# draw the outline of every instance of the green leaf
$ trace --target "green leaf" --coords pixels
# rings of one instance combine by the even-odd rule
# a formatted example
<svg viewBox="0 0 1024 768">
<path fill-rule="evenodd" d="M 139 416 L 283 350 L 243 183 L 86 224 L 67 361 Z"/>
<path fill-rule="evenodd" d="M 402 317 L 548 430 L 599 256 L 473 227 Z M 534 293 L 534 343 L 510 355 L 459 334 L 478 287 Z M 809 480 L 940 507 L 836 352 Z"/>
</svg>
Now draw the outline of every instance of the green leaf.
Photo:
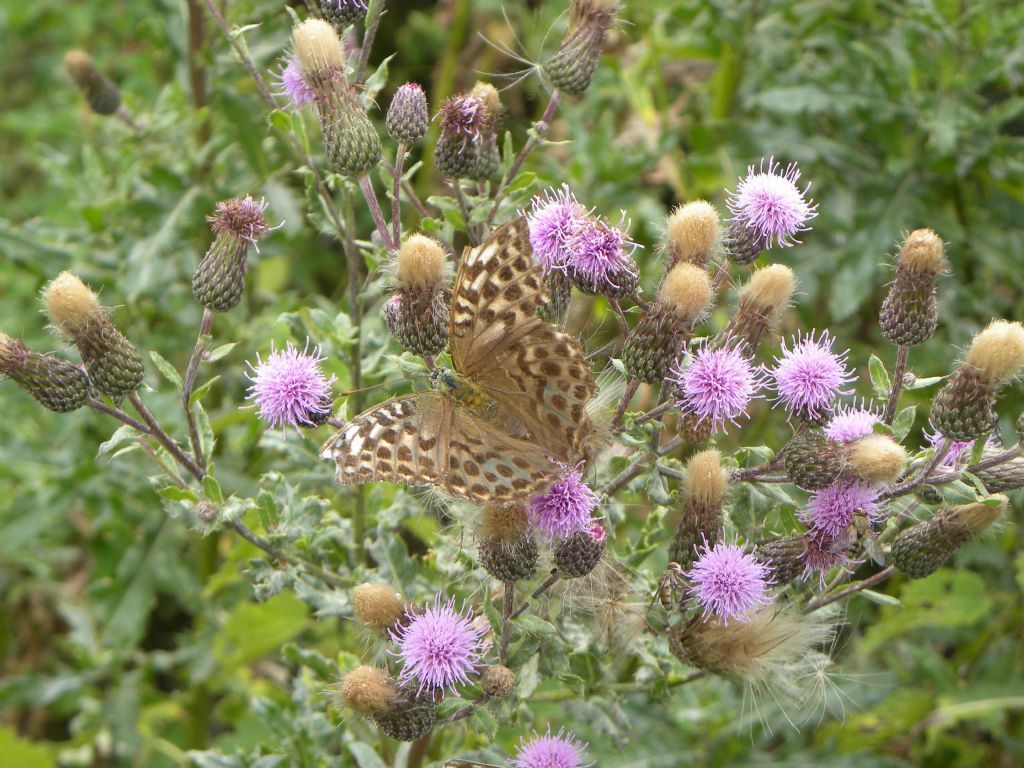
<svg viewBox="0 0 1024 768">
<path fill-rule="evenodd" d="M 269 120 L 271 125 L 280 130 L 286 132 L 291 132 L 293 123 L 292 116 L 287 112 L 280 109 L 276 109 L 270 113 Z"/>
<path fill-rule="evenodd" d="M 869 373 L 873 388 L 877 396 L 882 399 L 887 399 L 891 388 L 891 380 L 883 362 L 876 355 L 872 354 L 869 360 Z"/>
<path fill-rule="evenodd" d="M 470 729 L 477 734 L 481 735 L 489 742 L 494 740 L 497 730 L 498 725 L 497 721 L 487 708 L 480 706 L 475 708 L 468 718 Z"/>
<path fill-rule="evenodd" d="M 901 601 L 894 597 L 868 589 L 863 589 L 860 593 L 870 601 L 877 604 L 894 607 L 902 607 Z"/>
<path fill-rule="evenodd" d="M 905 385 L 904 389 L 911 390 L 916 390 L 926 388 L 934 385 L 940 382 L 946 378 L 945 376 L 916 378 L 910 383 Z"/>
<path fill-rule="evenodd" d="M 161 374 L 181 392 L 183 388 L 182 378 L 175 368 L 155 350 L 150 350 L 149 355 Z"/>
<path fill-rule="evenodd" d="M 352 741 L 347 746 L 356 762 L 358 768 L 387 768 L 387 764 L 377 754 L 371 746 L 365 743 L 356 741 Z"/>
<path fill-rule="evenodd" d="M 535 635 L 547 635 L 556 633 L 556 628 L 548 622 L 536 616 L 526 613 L 514 620 L 513 625 L 518 629 L 528 634 Z"/>
<path fill-rule="evenodd" d="M 49 745 L 35 743 L 21 738 L 12 730 L 6 726 L 0 726 L 0 752 L 6 765 L 19 768 L 54 768 L 57 764 L 53 750 Z"/>
<path fill-rule="evenodd" d="M 219 346 L 210 351 L 206 356 L 206 360 L 211 363 L 220 360 L 232 351 L 238 344 L 238 342 L 231 342 Z"/>
<path fill-rule="evenodd" d="M 207 394 L 210 389 L 221 377 L 218 375 L 210 379 L 194 389 L 190 396 L 189 401 L 190 408 L 198 402 Z"/>
<path fill-rule="evenodd" d="M 892 429 L 894 438 L 897 442 L 901 442 L 906 437 L 913 425 L 916 415 L 916 406 L 908 406 L 898 412 L 893 422 Z"/>
<path fill-rule="evenodd" d="M 273 652 L 283 644 L 305 629 L 309 625 L 308 609 L 304 602 L 290 593 L 280 593 L 264 603 L 243 603 L 237 606 L 218 633 L 213 650 L 214 656 L 228 669 L 237 669 Z"/>
<path fill-rule="evenodd" d="M 397 54 L 393 53 L 380 62 L 377 68 L 365 81 L 362 97 L 364 102 L 372 101 L 378 92 L 386 85 L 389 74 L 389 63 Z"/>
<path fill-rule="evenodd" d="M 109 439 L 100 444 L 97 452 L 97 456 L 101 456 L 114 453 L 128 444 L 135 444 L 140 433 L 132 427 L 128 425 L 123 425 L 116 430 Z"/>
<path fill-rule="evenodd" d="M 212 474 L 206 474 L 203 480 L 204 492 L 207 499 L 215 504 L 219 504 L 223 502 L 223 494 L 219 483 Z"/>
<path fill-rule="evenodd" d="M 161 489 L 158 492 L 161 497 L 173 501 L 178 501 L 197 502 L 199 499 L 195 492 L 188 488 L 182 488 L 176 485 L 172 485 Z"/>
</svg>

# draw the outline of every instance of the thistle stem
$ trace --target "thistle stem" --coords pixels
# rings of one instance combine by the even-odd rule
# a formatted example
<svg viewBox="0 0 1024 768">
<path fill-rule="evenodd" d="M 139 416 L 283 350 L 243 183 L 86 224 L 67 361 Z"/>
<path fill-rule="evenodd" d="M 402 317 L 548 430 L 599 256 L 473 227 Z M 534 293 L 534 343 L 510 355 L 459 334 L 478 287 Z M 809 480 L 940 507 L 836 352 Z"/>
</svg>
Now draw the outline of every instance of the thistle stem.
<svg viewBox="0 0 1024 768">
<path fill-rule="evenodd" d="M 511 617 L 514 606 L 515 596 L 515 581 L 509 580 L 504 582 L 503 616 L 500 643 L 500 651 L 499 656 L 501 665 L 506 665 L 508 657 L 508 649 L 510 640 L 511 626 Z"/>
<path fill-rule="evenodd" d="M 365 25 L 365 30 L 359 53 L 359 56 L 355 70 L 355 83 L 363 82 L 368 61 L 384 9 L 385 0 L 372 0 L 372 4 L 367 13 Z"/>
<path fill-rule="evenodd" d="M 205 475 L 204 470 L 191 459 L 170 436 L 166 433 L 140 399 L 137 393 L 134 392 L 127 396 L 129 401 L 149 428 L 148 433 L 164 446 L 184 468 L 190 472 L 201 483 Z"/>
<path fill-rule="evenodd" d="M 402 180 L 406 151 L 406 147 L 403 142 L 399 142 L 396 152 L 396 157 L 393 175 L 393 183 L 391 212 L 392 240 L 396 249 L 401 245 L 401 208 L 400 204 L 401 198 Z"/>
<path fill-rule="evenodd" d="M 896 410 L 902 390 L 907 364 L 909 349 L 908 345 L 899 345 L 898 350 L 894 373 L 888 398 L 883 415 L 883 423 L 891 426 L 895 417 Z"/>
<path fill-rule="evenodd" d="M 810 601 L 803 609 L 803 613 L 810 613 L 832 603 L 882 583 L 896 573 L 896 566 L 888 566 L 872 576 L 860 581 L 834 593 L 825 595 Z"/>
<path fill-rule="evenodd" d="M 196 463 L 203 468 L 207 465 L 203 454 L 197 422 L 190 401 L 199 367 L 205 354 L 206 338 L 210 336 L 214 317 L 213 313 L 209 308 L 204 308 L 198 335 L 184 379 L 182 391 L 182 405 L 187 421 L 193 453 Z"/>
<path fill-rule="evenodd" d="M 358 176 L 358 184 L 373 218 L 378 232 L 384 242 L 385 248 L 389 251 L 397 251 L 397 246 L 392 239 L 389 228 L 386 222 L 370 177 L 366 172 Z"/>
<path fill-rule="evenodd" d="M 557 568 L 555 568 L 543 583 L 531 593 L 529 600 L 525 600 L 517 609 L 509 615 L 509 621 L 513 620 L 526 611 L 530 604 L 530 600 L 536 600 L 555 584 L 561 578 Z"/>
<path fill-rule="evenodd" d="M 604 497 L 612 496 L 645 470 L 649 461 L 649 456 L 645 454 L 640 456 L 630 465 L 599 491 L 599 496 Z M 655 454 L 660 457 L 666 455 L 685 442 L 682 436 L 678 436 L 659 447 Z"/>
<path fill-rule="evenodd" d="M 629 404 L 639 387 L 640 383 L 638 379 L 630 379 L 626 385 L 624 393 L 611 422 L 611 428 L 614 432 L 618 429 Z"/>
</svg>

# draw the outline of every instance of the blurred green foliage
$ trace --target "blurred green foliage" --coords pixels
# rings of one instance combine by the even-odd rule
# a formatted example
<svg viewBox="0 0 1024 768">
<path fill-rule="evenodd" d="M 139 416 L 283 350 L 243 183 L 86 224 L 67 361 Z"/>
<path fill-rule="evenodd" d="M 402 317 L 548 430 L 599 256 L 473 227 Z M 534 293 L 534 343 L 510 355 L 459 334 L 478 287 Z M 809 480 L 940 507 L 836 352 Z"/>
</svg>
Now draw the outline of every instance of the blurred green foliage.
<svg viewBox="0 0 1024 768">
<path fill-rule="evenodd" d="M 754 3 L 632 0 L 586 97 L 564 104 L 546 147 L 528 165 L 539 186 L 568 182 L 583 201 L 610 216 L 625 209 L 641 244 L 648 292 L 660 273 L 654 257 L 668 207 L 701 196 L 717 201 L 748 164 L 766 155 L 799 162 L 821 210 L 802 246 L 770 256 L 796 268 L 802 291 L 789 328 L 828 325 L 863 367 L 870 351 L 893 360 L 874 323 L 888 257 L 904 230 L 931 226 L 947 241 L 951 274 L 942 284 L 941 332 L 911 356 L 919 375 L 944 374 L 960 348 L 990 316 L 1021 318 L 1024 305 L 1024 37 L 1024 7 L 1018 2 L 869 2 L 770 0 Z M 247 518 L 281 526 L 276 534 L 301 550 L 328 550 L 355 568 L 348 504 L 310 442 L 262 432 L 251 412 L 239 410 L 246 385 L 242 364 L 277 341 L 309 334 L 323 343 L 341 387 L 348 387 L 346 317 L 336 313 L 346 280 L 344 254 L 329 234 L 279 125 L 271 125 L 255 86 L 198 2 L 73 3 L 40 0 L 0 8 L 0 195 L 0 316 L 3 330 L 39 349 L 54 349 L 37 306 L 37 291 L 55 273 L 72 268 L 97 288 L 130 338 L 181 367 L 188 359 L 200 314 L 189 293 L 189 275 L 209 241 L 205 217 L 218 199 L 249 193 L 267 197 L 271 219 L 284 225 L 260 247 L 242 308 L 217 319 L 216 338 L 239 343 L 221 363 L 206 402 L 218 442 L 218 480 L 239 496 L 260 499 Z M 346 616 L 347 604 L 283 588 L 254 547 L 225 535 L 201 538 L 166 513 L 144 455 L 118 444 L 96 452 L 115 427 L 94 413 L 50 414 L 8 384 L 0 399 L 0 766 L 155 766 L 325 765 L 323 754 L 347 754 L 331 764 L 376 768 L 373 728 L 324 706 L 334 675 L 354 664 L 365 643 Z M 657 681 L 664 662 L 632 656 L 610 672 L 594 668 L 589 655 L 544 659 L 570 689 L 548 684 L 482 754 L 497 763 L 533 719 L 576 728 L 601 765 L 654 766 L 772 764 L 884 766 L 1009 766 L 1024 763 L 1024 561 L 1015 524 L 959 553 L 956 567 L 914 584 L 896 580 L 881 598 L 852 600 L 836 650 L 850 675 L 821 690 L 823 718 L 795 731 L 775 704 L 712 678 L 678 689 L 624 694 L 609 686 L 628 664 Z M 382 25 L 372 62 L 397 51 L 380 104 L 407 78 L 424 82 L 433 105 L 479 76 L 526 67 L 500 51 L 511 48 L 532 61 L 552 49 L 564 23 L 564 2 L 396 2 Z M 411 594 L 427 594 L 465 568 L 463 548 L 407 494 L 371 487 L 366 499 L 384 536 L 371 549 L 382 577 Z M 143 134 L 89 113 L 62 70 L 62 55 L 70 47 L 86 47 L 122 89 L 126 105 L 148 127 Z M 226 7 L 262 70 L 279 68 L 291 22 L 284 3 L 242 0 Z M 517 146 L 547 98 L 535 76 L 503 94 Z M 362 329 L 373 384 L 400 376 L 376 314 Z M 614 321 L 601 302 L 578 302 L 573 315 L 597 345 L 614 335 Z M 470 731 L 450 727 L 436 746 L 453 754 L 481 747 L 497 723 L 472 721 Z M 153 410 L 183 434 L 174 394 L 150 366 Z M 759 406 L 748 429 L 770 444 L 782 425 Z M 414 183 L 424 196 L 440 191 L 428 156 Z M 624 524 L 630 539 L 642 528 L 638 493 Z M 186 753 L 215 747 L 227 753 L 279 755 L 252 760 Z M 205 24 L 203 45 L 190 48 L 189 12 Z M 294 116 L 308 136 L 318 136 L 311 116 Z M 205 84 L 199 97 L 190 86 L 190 66 Z M 324 496 L 297 503 L 298 485 Z M 373 229 L 367 212 L 358 209 L 360 233 Z M 1021 409 L 1012 396 L 1001 407 L 1008 418 Z"/>
</svg>

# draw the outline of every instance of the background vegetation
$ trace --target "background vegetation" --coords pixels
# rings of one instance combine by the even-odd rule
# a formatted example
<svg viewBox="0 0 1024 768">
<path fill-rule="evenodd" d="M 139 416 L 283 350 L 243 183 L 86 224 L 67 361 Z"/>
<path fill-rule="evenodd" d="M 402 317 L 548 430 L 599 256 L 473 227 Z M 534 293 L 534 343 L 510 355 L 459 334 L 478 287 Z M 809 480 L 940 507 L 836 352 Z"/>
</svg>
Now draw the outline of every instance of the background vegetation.
<svg viewBox="0 0 1024 768">
<path fill-rule="evenodd" d="M 698 196 L 718 201 L 749 163 L 768 155 L 799 162 L 821 210 L 803 246 L 774 256 L 797 269 L 802 293 L 791 327 L 831 327 L 861 365 L 871 350 L 893 361 L 875 323 L 887 256 L 904 230 L 931 226 L 947 241 L 952 276 L 943 281 L 941 331 L 911 358 L 920 375 L 945 374 L 963 343 L 991 317 L 1024 318 L 1024 37 L 1024 6 L 1017 2 L 711 2 L 631 0 L 586 97 L 563 104 L 548 147 L 529 161 L 538 186 L 564 182 L 605 214 L 628 211 L 649 291 L 660 270 L 653 261 L 666 210 Z M 0 195 L 0 328 L 39 349 L 51 349 L 36 293 L 55 273 L 71 268 L 97 288 L 131 338 L 181 367 L 191 350 L 200 313 L 188 290 L 192 269 L 210 241 L 205 217 L 218 199 L 247 194 L 267 197 L 271 219 L 285 224 L 260 247 L 242 309 L 218 319 L 217 342 L 235 341 L 206 400 L 218 441 L 218 478 L 223 486 L 254 497 L 263 472 L 264 513 L 288 514 L 296 547 L 334 547 L 345 559 L 353 539 L 347 511 L 311 441 L 263 433 L 252 412 L 239 410 L 244 391 L 243 362 L 286 338 L 319 337 L 343 388 L 350 383 L 343 353 L 349 331 L 336 308 L 345 286 L 345 257 L 323 228 L 280 126 L 270 124 L 255 87 L 199 2 L 37 2 L 0 8 Z M 0 766 L 165 766 L 318 765 L 339 743 L 352 746 L 334 765 L 378 766 L 359 744 L 372 730 L 329 709 L 321 659 L 346 667 L 364 648 L 343 596 L 334 605 L 271 583 L 248 563 L 260 553 L 228 534 L 201 538 L 166 513 L 142 455 L 107 444 L 115 425 L 87 411 L 61 416 L 44 411 L 10 384 L 0 399 Z M 884 590 L 903 606 L 853 600 L 836 650 L 847 674 L 817 720 L 796 731 L 769 699 L 754 707 L 743 691 L 713 678 L 673 691 L 616 692 L 599 671 L 574 669 L 591 694 L 565 698 L 557 683 L 534 694 L 535 706 L 498 730 L 492 763 L 533 723 L 573 726 L 601 765 L 640 766 L 777 764 L 884 766 L 1019 765 L 1024 759 L 1024 560 L 1019 553 L 1020 507 L 1013 504 L 1010 525 L 958 554 L 958 567 L 920 582 L 893 581 Z M 482 76 L 523 67 L 483 39 L 536 56 L 556 43 L 565 3 L 482 0 L 391 3 L 371 62 L 397 51 L 379 105 L 406 79 L 423 82 L 433 105 Z M 404 496 L 367 495 L 384 540 L 374 552 L 383 575 L 420 594 L 445 582 L 460 558 L 461 538 Z M 143 135 L 89 113 L 62 70 L 63 52 L 88 47 L 148 129 Z M 284 5 L 273 0 L 240 0 L 225 8 L 230 24 L 245 26 L 249 50 L 264 71 L 277 69 L 292 25 Z M 517 144 L 547 98 L 533 77 L 504 94 Z M 574 320 L 599 342 L 615 330 L 602 302 L 576 301 Z M 363 325 L 368 357 L 389 351 L 379 316 Z M 301 509 L 288 502 L 297 485 L 320 490 L 329 508 Z M 486 742 L 458 725 L 443 736 L 452 755 Z M 181 430 L 174 394 L 164 382 L 151 407 Z M 439 187 L 427 151 L 415 185 L 426 196 Z M 316 542 L 302 516 L 325 515 Z M 1003 401 L 1007 433 L 1021 401 Z M 399 374 L 385 363 L 375 370 L 384 381 Z M 749 428 L 770 430 L 760 409 Z M 359 232 L 373 229 L 362 207 Z"/>
</svg>

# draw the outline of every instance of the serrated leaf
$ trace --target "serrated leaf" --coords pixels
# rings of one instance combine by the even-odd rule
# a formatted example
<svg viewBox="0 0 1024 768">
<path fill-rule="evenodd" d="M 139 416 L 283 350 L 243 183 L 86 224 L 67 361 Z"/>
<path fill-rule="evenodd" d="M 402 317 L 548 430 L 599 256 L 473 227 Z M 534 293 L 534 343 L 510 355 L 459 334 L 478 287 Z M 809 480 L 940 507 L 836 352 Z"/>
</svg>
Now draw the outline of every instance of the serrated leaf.
<svg viewBox="0 0 1024 768">
<path fill-rule="evenodd" d="M 551 623 L 531 614 L 527 613 L 513 620 L 513 625 L 518 629 L 528 634 L 535 635 L 547 635 L 556 633 L 556 629 Z"/>
<path fill-rule="evenodd" d="M 150 350 L 149 353 L 151 359 L 164 378 L 174 385 L 180 393 L 183 388 L 183 382 L 181 376 L 173 366 L 155 350 Z"/>
<path fill-rule="evenodd" d="M 883 362 L 876 355 L 872 354 L 869 360 L 869 373 L 873 389 L 878 397 L 885 399 L 888 397 L 891 386 L 891 380 Z"/>
<path fill-rule="evenodd" d="M 364 102 L 372 101 L 378 92 L 386 85 L 389 74 L 389 66 L 390 62 L 397 54 L 393 53 L 381 61 L 375 71 L 365 80 L 362 97 Z"/>
<path fill-rule="evenodd" d="M 476 733 L 485 737 L 488 742 L 493 741 L 495 737 L 498 725 L 497 721 L 493 715 L 484 707 L 480 706 L 475 708 L 468 719 L 470 728 Z"/>
</svg>

